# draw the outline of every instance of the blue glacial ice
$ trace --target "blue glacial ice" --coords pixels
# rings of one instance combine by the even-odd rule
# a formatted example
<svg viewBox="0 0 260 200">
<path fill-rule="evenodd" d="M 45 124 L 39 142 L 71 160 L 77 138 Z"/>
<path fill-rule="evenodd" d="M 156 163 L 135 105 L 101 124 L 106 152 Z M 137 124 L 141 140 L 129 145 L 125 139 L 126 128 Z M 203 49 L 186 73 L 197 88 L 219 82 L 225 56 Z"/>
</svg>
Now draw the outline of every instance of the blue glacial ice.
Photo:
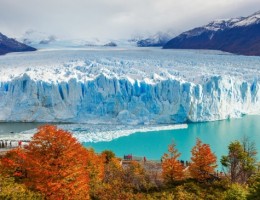
<svg viewBox="0 0 260 200">
<path fill-rule="evenodd" d="M 238 56 L 217 51 L 165 50 L 154 48 L 140 49 L 102 49 L 56 50 L 8 54 L 0 58 L 0 121 L 15 121 L 32 122 L 36 121 L 47 122 L 100 123 L 123 124 L 166 124 L 220 120 L 235 117 L 239 117 L 245 114 L 260 114 L 260 57 L 252 57 Z"/>
</svg>

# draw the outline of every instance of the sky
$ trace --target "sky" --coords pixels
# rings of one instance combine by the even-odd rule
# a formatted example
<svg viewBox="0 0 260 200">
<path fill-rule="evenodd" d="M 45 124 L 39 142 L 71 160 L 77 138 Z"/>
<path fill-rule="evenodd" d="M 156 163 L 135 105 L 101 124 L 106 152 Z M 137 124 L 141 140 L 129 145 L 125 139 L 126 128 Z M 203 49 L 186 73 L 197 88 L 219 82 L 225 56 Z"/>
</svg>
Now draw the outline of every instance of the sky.
<svg viewBox="0 0 260 200">
<path fill-rule="evenodd" d="M 20 37 L 28 30 L 35 30 L 40 32 L 44 32 L 65 38 L 78 39 L 97 38 L 104 39 L 111 38 L 109 39 L 132 38 L 138 36 L 152 35 L 158 32 L 171 32 L 174 34 L 178 34 L 182 32 L 198 26 L 204 25 L 215 19 L 219 19 L 242 16 L 247 16 L 259 10 L 260 10 L 260 0 L 0 0 L 0 32 L 11 37 Z"/>
</svg>

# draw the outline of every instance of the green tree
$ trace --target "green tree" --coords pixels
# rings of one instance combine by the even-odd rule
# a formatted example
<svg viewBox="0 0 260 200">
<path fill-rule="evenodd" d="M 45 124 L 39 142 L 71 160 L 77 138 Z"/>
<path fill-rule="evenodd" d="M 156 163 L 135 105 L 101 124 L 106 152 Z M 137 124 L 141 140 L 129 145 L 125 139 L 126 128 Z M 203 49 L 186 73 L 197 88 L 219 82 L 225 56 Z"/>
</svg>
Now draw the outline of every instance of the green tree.
<svg viewBox="0 0 260 200">
<path fill-rule="evenodd" d="M 242 140 L 242 143 L 238 141 L 231 142 L 229 146 L 228 147 L 229 151 L 227 156 L 222 156 L 221 161 L 221 163 L 228 175 L 229 173 L 230 175 L 230 179 L 232 183 L 246 183 L 255 171 L 256 169 L 256 153 L 257 155 L 256 149 L 254 143 L 250 142 L 247 137 Z"/>
</svg>

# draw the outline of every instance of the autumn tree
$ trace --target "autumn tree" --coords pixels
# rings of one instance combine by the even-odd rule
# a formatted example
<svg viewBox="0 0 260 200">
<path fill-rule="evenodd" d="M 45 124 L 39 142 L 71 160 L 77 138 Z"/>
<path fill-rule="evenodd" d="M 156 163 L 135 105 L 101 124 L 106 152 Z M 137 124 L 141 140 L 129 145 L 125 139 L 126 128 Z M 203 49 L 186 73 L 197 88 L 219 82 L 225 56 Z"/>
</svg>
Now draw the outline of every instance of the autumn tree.
<svg viewBox="0 0 260 200">
<path fill-rule="evenodd" d="M 147 192 L 152 186 L 150 179 L 145 170 L 139 163 L 135 161 L 131 161 L 123 167 L 118 159 L 113 158 L 105 165 L 105 175 L 104 180 L 100 188 L 96 192 L 95 196 L 93 196 L 93 199 L 111 200 L 112 199 L 144 199 L 136 193 L 143 191 Z"/>
<path fill-rule="evenodd" d="M 207 144 L 203 144 L 201 140 L 197 139 L 196 144 L 193 148 L 191 152 L 192 153 L 191 162 L 189 169 L 190 172 L 192 177 L 200 181 L 204 181 L 209 178 L 210 178 L 210 174 L 214 173 L 214 171 L 217 166 L 216 161 L 217 160 L 215 155 L 212 152 L 209 145 Z"/>
<path fill-rule="evenodd" d="M 249 200 L 253 200 L 260 199 L 260 171 L 257 172 L 259 173 L 256 173 L 252 179 L 253 179 L 251 184 L 250 187 L 250 193 L 248 197 Z M 260 166 L 260 163 L 259 164 Z"/>
<path fill-rule="evenodd" d="M 102 164 L 104 163 L 103 158 L 98 156 L 92 151 L 88 150 L 81 145 L 69 132 L 59 129 L 55 126 L 48 125 L 39 128 L 37 133 L 33 137 L 28 146 L 24 149 L 21 148 L 13 150 L 7 153 L 5 157 L 1 159 L 1 171 L 5 174 L 13 177 L 17 177 L 29 188 L 42 193 L 46 199 L 89 199 L 89 190 L 90 180 L 103 179 Z"/>
<path fill-rule="evenodd" d="M 39 128 L 37 133 L 33 137 L 26 150 L 26 165 L 28 181 L 25 182 L 26 185 L 45 194 L 47 199 L 88 199 L 89 193 L 89 179 L 88 172 L 86 169 L 86 165 L 89 159 L 88 152 L 69 132 L 59 129 L 55 126 L 51 126 L 47 125 Z"/>
<path fill-rule="evenodd" d="M 168 146 L 168 153 L 165 153 L 162 160 L 162 175 L 165 181 L 165 182 L 170 183 L 183 179 L 184 175 L 183 168 L 184 170 L 184 166 L 179 162 L 181 161 L 178 160 L 181 154 L 180 154 L 176 148 L 176 146 L 174 143 Z"/>
<path fill-rule="evenodd" d="M 95 192 L 92 196 L 93 199 L 100 199 L 104 200 L 117 199 L 128 199 L 132 197 L 131 192 L 132 194 L 132 190 L 125 184 L 124 179 L 124 170 L 117 159 L 113 158 L 110 162 L 106 163 L 105 168 L 105 173 L 104 180 L 100 186 Z"/>
<path fill-rule="evenodd" d="M 1 165 L 0 170 L 0 174 L 1 174 L 7 177 L 14 177 L 16 181 L 21 181 L 21 179 L 24 179 L 27 175 L 26 171 L 25 162 L 26 155 L 24 149 L 20 148 L 16 148 L 7 152 L 3 158 L 1 158 L 1 162 L 0 163 Z"/>
<path fill-rule="evenodd" d="M 110 162 L 114 157 L 115 159 L 115 155 L 113 151 L 109 150 L 104 150 L 104 152 L 103 150 L 101 154 L 105 159 L 106 164 Z"/>
<path fill-rule="evenodd" d="M 124 170 L 124 176 L 125 182 L 129 184 L 134 190 L 141 191 L 148 191 L 152 186 L 151 180 L 146 171 L 141 164 L 136 161 L 131 161 L 128 165 Z"/>
<path fill-rule="evenodd" d="M 93 196 L 100 187 L 104 179 L 105 163 L 106 160 L 105 159 L 103 155 L 99 155 L 95 153 L 93 149 L 88 149 L 88 159 L 87 163 L 86 168 L 88 172 L 89 177 L 90 195 Z"/>
<path fill-rule="evenodd" d="M 221 161 L 221 163 L 228 174 L 230 174 L 230 179 L 232 183 L 246 183 L 249 178 L 253 175 L 256 169 L 256 156 L 257 152 L 254 143 L 250 142 L 248 138 L 244 138 L 243 137 L 242 142 L 237 141 L 231 142 L 228 148 L 229 151 L 227 156 L 222 156 Z"/>
</svg>

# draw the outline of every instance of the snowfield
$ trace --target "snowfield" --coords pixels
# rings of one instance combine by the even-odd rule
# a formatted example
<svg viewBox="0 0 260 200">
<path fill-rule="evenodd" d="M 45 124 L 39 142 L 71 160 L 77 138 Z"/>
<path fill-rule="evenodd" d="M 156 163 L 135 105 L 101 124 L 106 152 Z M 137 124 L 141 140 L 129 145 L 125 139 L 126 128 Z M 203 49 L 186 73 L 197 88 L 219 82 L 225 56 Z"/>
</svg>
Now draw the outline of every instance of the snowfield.
<svg viewBox="0 0 260 200">
<path fill-rule="evenodd" d="M 135 48 L 125 49 L 104 47 L 102 48 L 90 49 L 42 50 L 37 52 L 15 53 L 8 54 L 0 57 L 0 121 L 37 122 L 54 122 L 128 124 L 134 125 L 139 124 L 168 124 L 219 120 L 234 117 L 239 117 L 245 114 L 260 114 L 260 57 L 253 57 L 239 56 L 218 51 L 186 50 L 164 50 L 156 48 Z"/>
</svg>

